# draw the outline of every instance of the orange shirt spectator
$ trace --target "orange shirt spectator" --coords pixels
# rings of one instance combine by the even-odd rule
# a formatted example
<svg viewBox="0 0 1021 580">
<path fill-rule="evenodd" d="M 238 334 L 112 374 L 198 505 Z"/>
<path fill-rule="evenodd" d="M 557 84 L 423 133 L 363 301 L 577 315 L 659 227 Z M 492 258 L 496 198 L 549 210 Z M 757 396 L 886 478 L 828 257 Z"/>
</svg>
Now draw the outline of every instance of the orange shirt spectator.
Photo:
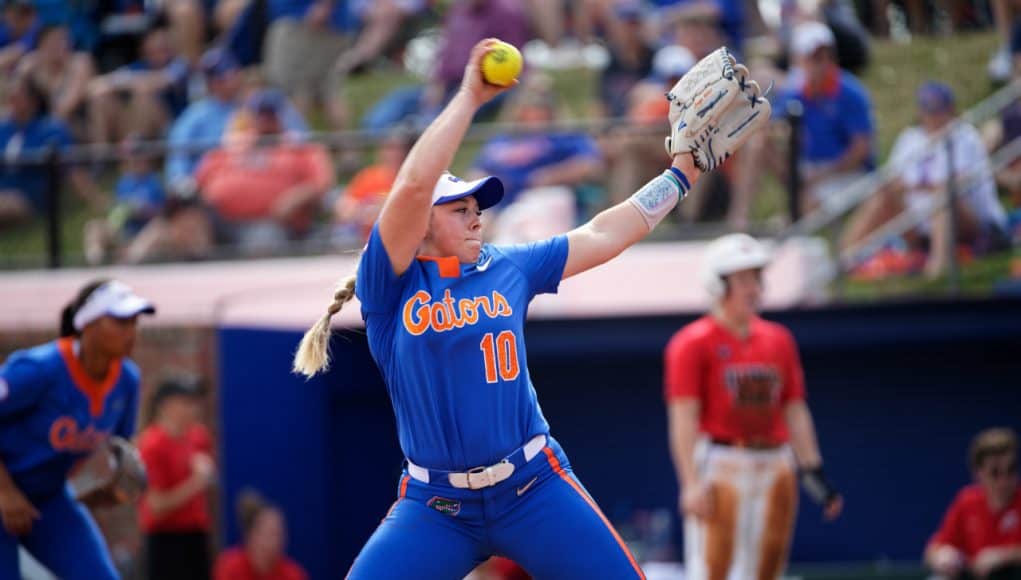
<svg viewBox="0 0 1021 580">
<path fill-rule="evenodd" d="M 373 224 L 377 218 L 387 195 L 393 186 L 400 167 L 412 143 L 410 137 L 399 134 L 394 134 L 381 142 L 377 154 L 377 163 L 361 170 L 352 178 L 343 195 L 337 200 L 334 210 L 337 223 L 355 227 L 362 239 L 367 240 Z"/>
<path fill-rule="evenodd" d="M 304 232 L 308 227 L 323 196 L 335 183 L 334 170 L 328 152 L 321 145 L 289 141 L 284 134 L 281 115 L 287 102 L 276 91 L 264 90 L 254 94 L 249 100 L 244 111 L 239 112 L 225 135 L 224 146 L 205 155 L 196 172 L 195 178 L 202 197 L 227 222 L 253 222 L 275 220 L 295 234 Z M 260 144 L 263 139 L 269 143 Z"/>
<path fill-rule="evenodd" d="M 205 200 L 224 218 L 231 221 L 246 221 L 272 218 L 281 203 L 301 189 L 308 189 L 310 195 L 318 199 L 330 188 L 334 180 L 332 164 L 325 149 L 316 144 L 282 144 L 271 147 L 246 150 L 221 149 L 212 151 L 203 158 L 196 175 L 196 181 Z M 312 216 L 310 212 L 305 212 L 297 222 L 305 227 Z"/>
</svg>

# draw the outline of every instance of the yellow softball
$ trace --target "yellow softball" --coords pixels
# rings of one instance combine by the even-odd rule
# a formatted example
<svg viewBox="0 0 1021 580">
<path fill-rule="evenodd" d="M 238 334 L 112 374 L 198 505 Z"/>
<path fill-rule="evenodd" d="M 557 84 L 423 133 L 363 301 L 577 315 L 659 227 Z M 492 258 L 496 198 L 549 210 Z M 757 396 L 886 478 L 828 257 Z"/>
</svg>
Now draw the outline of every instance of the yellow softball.
<svg viewBox="0 0 1021 580">
<path fill-rule="evenodd" d="M 488 83 L 499 86 L 510 86 L 521 72 L 523 64 L 522 56 L 518 49 L 509 43 L 499 41 L 492 46 L 482 59 L 481 66 L 484 79 Z"/>
</svg>

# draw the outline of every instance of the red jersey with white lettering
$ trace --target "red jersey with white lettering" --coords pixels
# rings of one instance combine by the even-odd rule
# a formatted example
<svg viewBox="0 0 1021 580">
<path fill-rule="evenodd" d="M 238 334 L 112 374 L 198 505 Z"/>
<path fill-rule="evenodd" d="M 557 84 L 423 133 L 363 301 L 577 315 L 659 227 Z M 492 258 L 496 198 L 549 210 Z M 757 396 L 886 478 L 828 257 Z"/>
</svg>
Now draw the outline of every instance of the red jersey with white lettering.
<svg viewBox="0 0 1021 580">
<path fill-rule="evenodd" d="M 995 512 L 991 509 L 984 489 L 978 483 L 966 487 L 959 492 L 946 514 L 941 527 L 931 540 L 932 544 L 949 545 L 961 551 L 971 561 L 985 548 L 1010 546 L 1021 547 L 1021 489 L 1016 491 L 1012 502 L 1003 509 Z"/>
<path fill-rule="evenodd" d="M 739 444 L 778 445 L 788 441 L 788 431 L 782 412 L 788 402 L 804 399 L 804 378 L 796 346 L 790 332 L 781 325 L 756 318 L 751 322 L 748 336 L 742 339 L 724 327 L 713 316 L 705 316 L 676 332 L 665 350 L 665 396 L 668 401 L 680 398 L 695 398 L 701 402 L 700 431 L 712 438 Z"/>
</svg>

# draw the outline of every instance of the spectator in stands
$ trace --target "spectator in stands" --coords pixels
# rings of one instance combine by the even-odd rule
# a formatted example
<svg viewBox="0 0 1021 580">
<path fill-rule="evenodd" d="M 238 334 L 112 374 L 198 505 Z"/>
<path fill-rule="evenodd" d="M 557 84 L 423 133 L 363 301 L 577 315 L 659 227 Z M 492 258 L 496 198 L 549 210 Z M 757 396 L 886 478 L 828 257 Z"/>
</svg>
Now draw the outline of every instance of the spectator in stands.
<svg viewBox="0 0 1021 580">
<path fill-rule="evenodd" d="M 214 571 L 214 580 L 306 580 L 307 574 L 300 565 L 286 555 L 287 534 L 285 516 L 279 508 L 269 503 L 253 490 L 243 490 L 238 495 L 236 508 L 243 539 L 243 545 L 225 550 L 217 559 Z"/>
<path fill-rule="evenodd" d="M 658 50 L 653 58 L 652 73 L 635 85 L 627 95 L 627 117 L 629 125 L 615 128 L 604 138 L 600 140 L 600 146 L 609 167 L 607 187 L 611 205 L 625 200 L 627 191 L 635 191 L 661 172 L 660 168 L 669 157 L 664 149 L 660 131 L 651 131 L 654 127 L 668 128 L 666 122 L 669 103 L 663 96 L 695 63 L 694 57 L 689 50 L 679 45 L 668 45 Z M 711 178 L 707 174 L 693 187 L 700 188 L 702 182 Z M 683 206 L 694 200 L 687 200 Z"/>
<path fill-rule="evenodd" d="M 874 166 L 874 131 L 871 100 L 865 88 L 852 74 L 839 68 L 835 59 L 833 34 L 827 26 L 818 22 L 805 22 L 795 27 L 792 38 L 791 51 L 795 66 L 787 85 L 781 92 L 773 109 L 775 118 L 784 116 L 790 101 L 799 101 L 803 110 L 801 124 L 801 149 L 798 164 L 802 186 L 800 205 L 803 212 L 838 203 L 842 192 Z"/>
<path fill-rule="evenodd" d="M 338 90 L 339 76 L 375 56 L 368 54 L 369 43 L 365 41 L 349 64 L 344 57 L 357 43 L 360 24 L 357 14 L 349 2 L 335 2 L 331 0 L 289 0 L 268 3 L 270 23 L 263 50 L 265 72 L 269 83 L 286 91 L 307 119 L 315 106 L 326 106 L 327 115 L 335 129 L 344 127 L 347 122 L 347 108 Z"/>
<path fill-rule="evenodd" d="M 224 139 L 224 146 L 205 154 L 196 173 L 196 183 L 202 199 L 212 210 L 214 231 L 219 242 L 238 246 L 243 253 L 263 254 L 272 252 L 288 241 L 300 239 L 308 233 L 323 196 L 335 183 L 334 171 L 328 152 L 320 145 L 300 142 L 285 135 L 281 114 L 287 100 L 279 91 L 264 88 L 250 97 L 243 114 L 238 114 Z"/>
<path fill-rule="evenodd" d="M 927 217 L 944 199 L 951 174 L 957 182 L 956 239 L 978 253 L 1002 248 L 1006 242 L 1006 215 L 999 202 L 990 163 L 981 137 L 972 125 L 963 122 L 950 126 L 956 115 L 953 92 L 948 85 L 929 81 L 921 86 L 917 95 L 919 126 L 906 128 L 898 137 L 888 161 L 898 175 L 886 184 L 854 214 L 844 235 L 843 245 L 847 247 L 861 242 L 877 229 L 905 211 L 912 212 L 920 220 L 917 230 L 910 237 L 916 247 L 926 240 L 930 249 L 924 272 L 930 276 L 937 276 L 945 271 L 949 257 L 950 213 L 944 210 Z M 911 265 L 910 261 L 892 259 L 888 254 L 897 250 L 887 249 L 879 253 L 862 269 L 881 276 L 882 263 Z M 952 160 L 947 160 L 947 139 L 951 140 Z"/>
<path fill-rule="evenodd" d="M 352 47 L 341 53 L 334 64 L 334 71 L 342 78 L 368 65 L 375 59 L 383 55 L 391 47 L 402 27 L 407 24 L 408 19 L 422 12 L 428 4 L 427 0 L 351 0 L 349 5 L 354 17 L 359 23 L 360 31 Z"/>
<path fill-rule="evenodd" d="M 720 46 L 725 45 L 737 54 L 741 54 L 744 37 L 744 5 L 742 0 L 654 0 L 653 20 L 660 28 L 660 37 L 670 42 L 681 44 L 691 50 L 699 60 Z"/>
<path fill-rule="evenodd" d="M 16 76 L 7 96 L 9 115 L 0 120 L 0 148 L 8 161 L 31 160 L 39 161 L 49 148 L 65 148 L 73 142 L 66 126 L 49 116 L 46 93 L 32 81 L 22 76 Z M 48 169 L 40 164 L 16 165 L 9 163 L 0 168 L 0 227 L 26 221 L 37 215 L 45 215 L 50 209 L 47 197 Z M 104 202 L 87 172 L 78 167 L 71 167 L 68 175 L 77 193 L 94 207 L 100 207 Z"/>
<path fill-rule="evenodd" d="M 168 140 L 169 151 L 166 158 L 165 177 L 171 189 L 178 195 L 187 195 L 194 192 L 193 174 L 202 153 L 199 148 L 203 146 L 211 147 L 220 143 L 229 120 L 237 111 L 244 88 L 240 67 L 232 55 L 223 48 L 215 47 L 203 54 L 198 66 L 206 81 L 207 93 L 205 97 L 190 104 L 174 122 L 169 131 Z"/>
<path fill-rule="evenodd" d="M 491 37 L 499 38 L 520 48 L 529 37 L 527 20 L 519 3 L 511 0 L 454 0 L 445 17 L 441 47 L 436 68 L 433 73 L 427 100 L 431 108 L 440 109 L 458 88 L 464 69 L 468 62 L 472 47 L 480 40 Z"/>
<path fill-rule="evenodd" d="M 359 171 L 351 180 L 338 199 L 334 208 L 334 219 L 336 226 L 335 237 L 338 242 L 357 242 L 359 246 L 365 243 L 378 216 L 383 203 L 395 180 L 399 169 L 413 143 L 412 137 L 395 131 L 381 142 L 377 151 L 376 163 Z"/>
<path fill-rule="evenodd" d="M 138 447 L 148 475 L 148 487 L 140 502 L 139 513 L 141 530 L 146 534 L 146 577 L 151 580 L 209 579 L 211 559 L 208 551 L 211 520 L 206 494 L 216 478 L 210 433 L 200 422 L 203 390 L 200 378 L 188 375 L 178 375 L 163 381 L 153 395 L 150 406 L 152 423 L 140 434 Z"/>
<path fill-rule="evenodd" d="M 207 35 L 207 27 L 215 0 L 171 0 L 162 3 L 162 7 L 169 25 L 169 34 L 176 53 L 180 55 L 191 65 L 196 64 L 202 55 Z"/>
<path fill-rule="evenodd" d="M 36 44 L 40 25 L 35 5 L 31 0 L 12 0 L 4 3 L 2 10 L 2 21 L 0 21 L 0 72 L 9 75 L 14 71 L 21 57 L 34 49 Z"/>
<path fill-rule="evenodd" d="M 550 125 L 557 120 L 557 104 L 551 78 L 533 73 L 520 90 L 506 115 L 511 124 L 535 131 L 524 134 L 497 135 L 484 143 L 471 172 L 473 176 L 492 175 L 499 177 L 504 186 L 503 201 L 488 212 L 497 216 L 490 230 L 495 239 L 507 242 L 538 239 L 566 231 L 574 226 L 576 210 L 575 188 L 599 178 L 603 171 L 601 154 L 594 140 L 584 133 L 551 129 Z M 525 224 L 518 219 L 538 211 L 542 217 Z"/>
<path fill-rule="evenodd" d="M 96 61 L 98 70 L 103 74 L 130 64 L 138 59 L 140 46 L 148 31 L 155 27 L 168 25 L 166 18 L 156 10 L 159 6 L 153 2 L 145 0 L 118 0 L 111 2 L 107 0 L 106 6 L 92 12 L 95 38 L 91 51 Z"/>
<path fill-rule="evenodd" d="M 114 190 L 114 206 L 105 218 L 91 220 L 84 225 L 84 249 L 86 260 L 91 265 L 103 264 L 112 256 L 119 256 L 123 247 L 131 242 L 145 226 L 163 210 L 166 197 L 161 176 L 157 170 L 154 156 L 144 150 L 142 143 L 137 138 L 129 137 L 120 145 L 121 173 Z"/>
<path fill-rule="evenodd" d="M 499 38 L 520 48 L 528 38 L 528 23 L 520 2 L 513 0 L 453 0 L 444 18 L 439 54 L 427 85 L 399 88 L 386 95 L 365 116 L 361 124 L 368 130 L 381 131 L 405 121 L 411 121 L 424 127 L 442 108 L 458 88 L 472 48 L 477 42 L 490 37 Z M 498 111 L 503 99 L 499 97 L 479 112 L 484 117 L 491 116 Z"/>
<path fill-rule="evenodd" d="M 169 124 L 187 105 L 189 66 L 187 60 L 175 54 L 167 28 L 158 26 L 148 31 L 142 42 L 140 60 L 92 80 L 89 87 L 89 113 L 92 140 L 98 143 L 107 143 L 119 140 L 130 134 L 137 134 L 147 138 L 162 138 Z"/>
<path fill-rule="evenodd" d="M 232 54 L 222 47 L 212 47 L 202 56 L 198 66 L 206 81 L 207 95 L 189 105 L 175 121 L 171 127 L 168 138 L 169 148 L 165 168 L 165 179 L 174 194 L 187 197 L 194 194 L 194 173 L 202 154 L 201 147 L 212 148 L 220 143 L 230 119 L 241 107 L 245 90 L 244 82 L 239 64 Z M 288 102 L 283 113 L 286 130 L 302 133 L 307 130 L 306 122 Z"/>
<path fill-rule="evenodd" d="M 956 579 L 975 578 L 1004 579 L 1021 577 L 1021 494 L 1018 488 L 1018 441 L 1013 429 L 995 428 L 983 431 L 976 436 L 971 445 L 968 461 L 976 483 L 966 487 L 959 492 L 947 512 L 940 528 L 929 542 L 925 552 L 926 565 L 942 577 Z"/>
<path fill-rule="evenodd" d="M 44 27 L 38 34 L 38 48 L 24 57 L 19 64 L 19 74 L 24 74 L 46 92 L 51 115 L 71 128 L 76 139 L 83 140 L 87 137 L 87 91 L 89 83 L 96 73 L 91 55 L 86 52 L 73 52 L 69 30 L 65 27 Z"/>
<path fill-rule="evenodd" d="M 632 89 L 643 79 L 651 74 L 653 62 L 653 45 L 647 40 L 643 24 L 644 15 L 641 3 L 636 0 L 624 0 L 616 2 L 607 23 L 610 53 L 609 65 L 601 72 L 599 91 L 603 115 L 616 118 L 625 116 L 628 108 L 628 96 Z M 659 120 L 666 118 L 664 113 Z"/>
</svg>

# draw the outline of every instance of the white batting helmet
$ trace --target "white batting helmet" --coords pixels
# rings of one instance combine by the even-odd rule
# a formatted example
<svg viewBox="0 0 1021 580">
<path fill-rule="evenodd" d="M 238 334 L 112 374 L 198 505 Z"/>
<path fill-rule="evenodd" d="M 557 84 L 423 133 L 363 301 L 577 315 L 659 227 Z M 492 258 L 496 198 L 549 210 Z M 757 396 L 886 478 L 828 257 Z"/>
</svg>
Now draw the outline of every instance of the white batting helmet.
<svg viewBox="0 0 1021 580">
<path fill-rule="evenodd" d="M 736 233 L 721 237 L 710 243 L 704 255 L 700 273 L 700 277 L 707 292 L 714 298 L 721 298 L 725 293 L 724 276 L 747 269 L 763 268 L 769 263 L 771 258 L 770 253 L 764 245 L 747 234 Z"/>
</svg>

